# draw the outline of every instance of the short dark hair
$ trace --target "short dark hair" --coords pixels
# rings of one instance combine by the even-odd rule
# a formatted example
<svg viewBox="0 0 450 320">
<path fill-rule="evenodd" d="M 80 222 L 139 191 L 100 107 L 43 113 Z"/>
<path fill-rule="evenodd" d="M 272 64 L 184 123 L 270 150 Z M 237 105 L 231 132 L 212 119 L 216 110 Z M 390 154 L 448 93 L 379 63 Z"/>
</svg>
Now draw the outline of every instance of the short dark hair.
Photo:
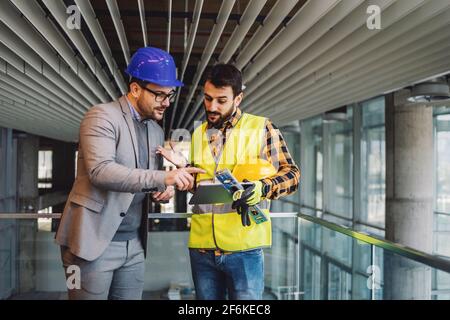
<svg viewBox="0 0 450 320">
<path fill-rule="evenodd" d="M 128 91 L 130 91 L 131 90 L 130 85 L 134 82 L 135 82 L 141 87 L 146 87 L 149 82 L 147 81 L 141 80 L 137 78 L 133 77 L 131 77 L 128 83 Z"/>
<path fill-rule="evenodd" d="M 231 86 L 233 92 L 234 98 L 242 92 L 242 76 L 241 71 L 231 64 L 215 64 L 207 74 L 206 81 L 211 82 L 217 88 Z"/>
</svg>

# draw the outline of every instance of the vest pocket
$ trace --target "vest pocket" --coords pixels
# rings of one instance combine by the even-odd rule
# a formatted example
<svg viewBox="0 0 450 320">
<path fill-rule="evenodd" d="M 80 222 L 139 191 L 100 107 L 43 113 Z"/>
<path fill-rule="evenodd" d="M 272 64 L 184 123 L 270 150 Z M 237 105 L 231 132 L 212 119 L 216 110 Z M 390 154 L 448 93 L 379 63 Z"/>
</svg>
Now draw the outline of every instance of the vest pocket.
<svg viewBox="0 0 450 320">
<path fill-rule="evenodd" d="M 239 214 L 232 212 L 233 213 L 214 215 L 214 233 L 216 242 L 218 247 L 226 251 L 245 251 L 258 248 L 267 247 L 271 246 L 271 224 L 270 220 L 261 224 L 257 224 L 252 220 L 251 225 L 246 227 L 242 226 L 241 218 Z M 263 212 L 267 215 L 269 213 Z"/>
</svg>

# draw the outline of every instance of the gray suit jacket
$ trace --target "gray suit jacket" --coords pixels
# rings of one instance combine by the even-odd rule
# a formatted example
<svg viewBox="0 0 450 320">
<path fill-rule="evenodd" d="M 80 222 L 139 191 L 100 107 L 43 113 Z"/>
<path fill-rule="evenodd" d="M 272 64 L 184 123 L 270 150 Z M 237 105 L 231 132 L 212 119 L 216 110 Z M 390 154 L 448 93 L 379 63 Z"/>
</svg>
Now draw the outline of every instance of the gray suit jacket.
<svg viewBox="0 0 450 320">
<path fill-rule="evenodd" d="M 133 198 L 133 194 L 139 192 L 147 192 L 154 187 L 163 192 L 166 187 L 164 183 L 165 172 L 156 170 L 161 159 L 155 152 L 156 147 L 163 144 L 164 135 L 160 126 L 155 121 L 148 121 L 148 131 L 150 170 L 138 169 L 138 150 L 136 134 L 127 100 L 124 95 L 117 101 L 92 107 L 86 114 L 81 124 L 80 129 L 77 169 L 77 175 L 65 207 L 56 236 L 56 242 L 60 245 L 67 246 L 73 254 L 86 260 L 92 261 L 99 257 L 110 243 L 131 203 Z M 141 240 L 146 251 L 146 245 L 148 219 L 144 214 L 140 232 Z"/>
</svg>

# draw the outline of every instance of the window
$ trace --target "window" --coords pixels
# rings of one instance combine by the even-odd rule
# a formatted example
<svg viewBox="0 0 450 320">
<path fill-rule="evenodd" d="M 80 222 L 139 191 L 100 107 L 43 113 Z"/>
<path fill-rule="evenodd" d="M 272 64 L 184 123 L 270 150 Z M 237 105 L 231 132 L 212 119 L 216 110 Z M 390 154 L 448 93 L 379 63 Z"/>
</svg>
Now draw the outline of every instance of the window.
<svg viewBox="0 0 450 320">
<path fill-rule="evenodd" d="M 183 141 L 181 142 L 172 142 L 172 144 L 174 152 L 178 153 L 183 157 L 186 159 L 189 159 L 190 146 L 190 142 L 187 142 Z M 167 204 L 161 204 L 161 213 L 171 213 L 175 212 L 175 199 L 171 198 Z M 163 159 L 163 163 L 162 165 L 165 170 L 168 171 L 172 170 L 177 168 L 173 165 L 173 164 L 164 158 Z M 167 149 L 171 149 L 171 145 L 167 140 L 164 147 Z M 190 196 L 189 198 L 187 201 L 190 201 Z M 191 208 L 193 206 L 187 205 Z"/>
<path fill-rule="evenodd" d="M 300 193 L 302 205 L 308 208 L 318 209 L 322 209 L 323 203 L 323 159 L 322 136 L 322 121 L 321 117 L 315 117 L 301 122 L 301 162 L 300 160 L 301 174 Z"/>
<path fill-rule="evenodd" d="M 38 188 L 43 189 L 51 189 L 52 187 L 52 161 L 53 151 L 49 150 L 41 150 L 39 151 L 39 155 L 38 162 L 39 160 L 38 169 Z"/>
<path fill-rule="evenodd" d="M 347 120 L 338 120 L 324 122 L 324 156 L 325 190 L 324 194 L 325 198 L 325 211 L 348 219 L 352 219 L 353 207 L 353 125 L 352 123 L 353 117 L 352 108 L 347 106 L 346 110 L 347 116 Z"/>
<path fill-rule="evenodd" d="M 306 300 L 320 300 L 322 296 L 322 289 L 320 285 L 321 281 L 321 265 L 322 261 L 320 256 L 307 249 L 304 249 L 304 255 L 302 261 L 304 261 L 303 269 L 304 268 L 303 274 L 304 298 Z"/>
<path fill-rule="evenodd" d="M 301 171 L 300 148 L 300 134 L 298 126 L 294 127 L 292 126 L 290 127 L 281 127 L 280 129 L 289 151 L 292 157 L 296 164 Z M 279 200 L 275 200 L 271 202 L 271 212 L 296 212 L 300 209 L 298 207 L 300 204 L 300 192 L 295 192 Z"/>
<path fill-rule="evenodd" d="M 0 212 L 15 212 L 16 208 L 16 166 L 17 166 L 16 162 L 17 147 L 16 141 L 14 138 L 12 129 L 0 128 Z"/>
<path fill-rule="evenodd" d="M 190 218 L 183 219 L 179 218 L 167 219 L 170 217 L 170 213 L 174 213 L 177 206 L 177 196 L 182 198 L 178 200 L 178 204 L 184 200 L 189 201 L 191 195 L 188 191 L 186 196 L 181 194 L 181 192 L 176 192 L 174 197 L 170 198 L 168 202 L 159 204 L 153 203 L 150 209 L 150 212 L 155 213 L 166 213 L 169 215 L 164 219 L 150 219 L 149 226 L 149 231 L 185 231 L 190 229 Z M 181 154 L 185 159 L 189 159 L 190 142 L 186 141 L 172 143 L 173 149 L 176 152 Z M 177 168 L 172 163 L 161 157 L 161 170 L 169 171 Z M 164 147 L 169 150 L 171 147 L 168 141 L 166 141 Z M 188 208 L 187 212 L 189 212 L 189 204 Z"/>
<path fill-rule="evenodd" d="M 331 263 L 327 266 L 329 267 L 328 272 L 328 300 L 350 300 L 351 298 L 352 278 L 350 273 L 344 270 L 338 266 Z"/>
<path fill-rule="evenodd" d="M 41 231 L 45 231 L 49 232 L 52 231 L 52 219 L 50 218 L 38 218 L 38 230 Z M 52 213 L 52 207 L 49 207 L 38 211 L 38 214 L 48 214 Z"/>
<path fill-rule="evenodd" d="M 435 145 L 436 149 L 436 171 L 440 173 L 436 177 L 436 211 L 438 212 L 450 214 L 450 114 L 446 114 L 442 115 L 438 115 L 435 121 L 436 127 L 436 131 L 435 135 L 436 141 Z"/>
<path fill-rule="evenodd" d="M 448 108 L 435 108 L 435 115 L 434 123 L 435 131 L 435 148 L 435 206 L 434 229 L 434 252 L 439 255 L 450 256 L 450 114 L 445 114 L 450 111 Z M 438 114 L 443 112 L 444 114 Z"/>
<path fill-rule="evenodd" d="M 361 106 L 362 119 L 361 136 L 360 164 L 361 176 L 361 206 L 359 216 L 360 221 L 383 228 L 385 224 L 385 194 L 386 184 L 385 180 L 386 166 L 386 156 L 385 151 L 386 147 L 385 132 L 385 101 L 383 96 L 369 101 L 363 102 Z"/>
</svg>

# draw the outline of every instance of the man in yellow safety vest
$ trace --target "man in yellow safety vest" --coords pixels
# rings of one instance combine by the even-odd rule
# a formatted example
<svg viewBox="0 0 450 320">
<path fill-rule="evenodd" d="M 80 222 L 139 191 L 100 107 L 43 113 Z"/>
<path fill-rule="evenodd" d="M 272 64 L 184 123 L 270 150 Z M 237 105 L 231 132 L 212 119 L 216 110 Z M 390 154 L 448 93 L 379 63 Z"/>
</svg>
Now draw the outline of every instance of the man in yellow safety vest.
<svg viewBox="0 0 450 320">
<path fill-rule="evenodd" d="M 206 114 L 206 121 L 194 130 L 191 147 L 191 164 L 207 172 L 196 176 L 196 185 L 215 182 L 215 172 L 227 168 L 240 180 L 247 179 L 253 182 L 252 189 L 232 204 L 194 205 L 189 242 L 191 265 L 197 299 L 225 299 L 227 295 L 231 299 L 262 299 L 264 284 L 263 248 L 271 246 L 271 225 L 269 213 L 269 200 L 288 195 L 297 190 L 300 177 L 300 172 L 290 154 L 280 131 L 269 119 L 242 112 L 239 107 L 243 98 L 241 72 L 231 64 L 220 64 L 213 66 L 207 77 L 204 87 L 204 106 Z M 258 224 L 248 218 L 248 207 L 258 204 L 269 220 Z"/>
</svg>

